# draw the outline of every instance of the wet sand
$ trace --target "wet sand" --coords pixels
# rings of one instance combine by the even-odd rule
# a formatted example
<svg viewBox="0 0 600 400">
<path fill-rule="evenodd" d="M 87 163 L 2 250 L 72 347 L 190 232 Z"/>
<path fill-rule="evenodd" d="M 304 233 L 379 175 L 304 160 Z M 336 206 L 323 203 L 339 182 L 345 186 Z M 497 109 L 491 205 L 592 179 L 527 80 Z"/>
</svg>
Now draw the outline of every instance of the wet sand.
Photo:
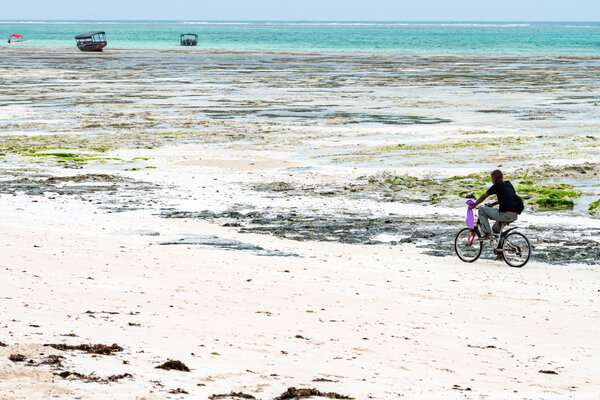
<svg viewBox="0 0 600 400">
<path fill-rule="evenodd" d="M 4 317 L 0 336 L 0 399 L 65 398 L 206 398 L 211 395 L 241 392 L 271 400 L 291 387 L 314 388 L 358 398 L 564 398 L 569 395 L 596 399 L 600 390 L 594 363 L 600 352 L 594 336 L 598 326 L 598 273 L 600 220 L 590 204 L 599 199 L 598 72 L 597 58 L 527 57 L 482 58 L 260 53 L 115 52 L 89 57 L 60 50 L 44 55 L 10 50 L 0 62 L 0 152 L 3 246 L 0 259 Z M 475 264 L 462 264 L 452 253 L 452 238 L 464 222 L 464 199 L 485 189 L 487 171 L 500 165 L 527 198 L 527 210 L 517 224 L 534 242 L 534 260 L 523 269 L 510 268 L 487 253 Z M 92 354 L 42 345 L 118 344 L 113 354 Z M 190 372 L 155 369 L 170 358 L 184 362 Z M 540 207 L 551 199 L 555 207 Z"/>
</svg>

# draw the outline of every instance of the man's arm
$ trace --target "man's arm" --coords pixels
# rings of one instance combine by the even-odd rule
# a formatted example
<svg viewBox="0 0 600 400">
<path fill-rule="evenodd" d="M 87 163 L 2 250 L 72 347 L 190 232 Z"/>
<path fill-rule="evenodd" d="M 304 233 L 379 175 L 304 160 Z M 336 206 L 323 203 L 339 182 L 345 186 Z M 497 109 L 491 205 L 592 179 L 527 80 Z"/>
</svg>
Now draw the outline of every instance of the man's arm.
<svg viewBox="0 0 600 400">
<path fill-rule="evenodd" d="M 469 206 L 470 209 L 474 209 L 475 208 L 489 197 L 489 195 L 486 191 L 479 199 L 478 198 L 474 204 Z"/>
</svg>

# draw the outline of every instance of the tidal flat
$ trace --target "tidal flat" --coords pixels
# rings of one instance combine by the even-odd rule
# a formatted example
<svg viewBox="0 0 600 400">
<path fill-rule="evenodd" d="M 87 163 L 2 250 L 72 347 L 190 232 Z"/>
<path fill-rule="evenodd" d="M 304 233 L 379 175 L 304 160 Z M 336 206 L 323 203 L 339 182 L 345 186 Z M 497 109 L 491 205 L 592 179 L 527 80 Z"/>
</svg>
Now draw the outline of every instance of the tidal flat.
<svg viewBox="0 0 600 400">
<path fill-rule="evenodd" d="M 578 262 L 597 263 L 598 255 L 576 249 L 597 247 L 600 228 L 597 205 L 600 198 L 600 84 L 597 79 L 600 63 L 598 57 L 490 57 L 253 52 L 117 51 L 98 55 L 78 54 L 62 49 L 45 53 L 3 49 L 0 65 L 0 168 L 4 169 L 0 192 L 9 194 L 75 196 L 108 211 L 144 210 L 166 217 L 210 218 L 213 222 L 235 226 L 244 231 L 265 233 L 303 240 L 378 243 L 416 242 L 439 255 L 451 255 L 451 236 L 461 225 L 465 199 L 477 198 L 489 185 L 488 171 L 501 167 L 526 201 L 527 208 L 517 225 L 529 233 L 535 246 L 534 259 L 561 264 Z M 252 158 L 265 158 L 262 169 L 249 160 L 244 167 L 230 167 Z M 273 159 L 285 164 L 271 166 Z"/>
<path fill-rule="evenodd" d="M 111 50 L 99 55 L 66 50 L 35 51 L 0 48 L 0 224 L 3 234 L 0 262 L 3 322 L 0 328 L 0 395 L 12 399 L 55 398 L 123 398 L 158 399 L 247 397 L 266 400 L 301 395 L 379 399 L 404 398 L 469 398 L 519 396 L 544 400 L 597 393 L 597 293 L 600 227 L 599 150 L 600 57 L 499 57 L 419 56 L 412 54 L 368 54 Z M 525 200 L 526 209 L 515 225 L 531 239 L 534 259 L 524 268 L 510 268 L 488 251 L 474 264 L 465 264 L 452 253 L 455 233 L 465 225 L 465 201 L 479 196 L 489 185 L 489 171 L 501 167 Z"/>
</svg>

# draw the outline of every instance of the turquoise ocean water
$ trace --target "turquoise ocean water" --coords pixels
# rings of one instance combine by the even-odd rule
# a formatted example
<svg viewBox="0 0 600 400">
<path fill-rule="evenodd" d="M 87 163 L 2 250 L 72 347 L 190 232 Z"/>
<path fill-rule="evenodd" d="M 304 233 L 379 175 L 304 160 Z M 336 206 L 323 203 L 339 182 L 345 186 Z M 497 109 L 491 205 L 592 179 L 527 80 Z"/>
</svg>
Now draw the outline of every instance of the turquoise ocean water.
<svg viewBox="0 0 600 400">
<path fill-rule="evenodd" d="M 106 31 L 109 44 L 106 50 L 115 49 L 179 49 L 179 33 L 195 33 L 199 35 L 199 50 L 240 50 L 354 52 L 392 52 L 428 54 L 491 54 L 502 55 L 515 54 L 556 55 L 560 54 L 577 55 L 600 55 L 600 22 L 531 23 L 423 22 L 209 22 L 172 22 L 158 21 L 136 22 L 104 22 L 84 21 L 62 22 L 24 21 L 0 21 L 0 50 L 10 47 L 45 48 L 75 48 L 74 36 L 82 32 L 101 30 Z M 14 33 L 23 34 L 27 39 L 25 43 L 7 44 L 8 36 Z"/>
</svg>

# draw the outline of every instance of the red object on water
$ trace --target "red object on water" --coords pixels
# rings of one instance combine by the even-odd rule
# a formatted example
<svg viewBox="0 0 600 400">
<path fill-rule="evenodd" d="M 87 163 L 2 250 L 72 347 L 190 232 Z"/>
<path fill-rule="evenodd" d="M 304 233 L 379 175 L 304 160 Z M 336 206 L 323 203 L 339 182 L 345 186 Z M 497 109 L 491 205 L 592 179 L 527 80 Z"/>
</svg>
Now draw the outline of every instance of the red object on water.
<svg viewBox="0 0 600 400">
<path fill-rule="evenodd" d="M 23 35 L 19 34 L 13 34 L 8 37 L 14 37 L 19 38 L 23 37 Z"/>
</svg>

